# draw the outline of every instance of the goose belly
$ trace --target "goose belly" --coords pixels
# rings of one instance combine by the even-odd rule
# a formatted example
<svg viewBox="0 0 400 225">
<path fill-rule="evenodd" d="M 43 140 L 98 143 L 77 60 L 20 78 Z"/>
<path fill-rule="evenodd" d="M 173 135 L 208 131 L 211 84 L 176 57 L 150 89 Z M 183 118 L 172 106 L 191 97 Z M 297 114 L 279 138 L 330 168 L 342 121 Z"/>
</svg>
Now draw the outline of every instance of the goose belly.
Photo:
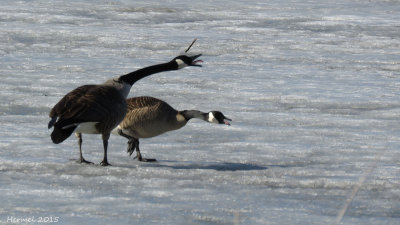
<svg viewBox="0 0 400 225">
<path fill-rule="evenodd" d="M 127 134 L 136 138 L 149 138 L 157 136 L 162 134 L 166 132 L 178 129 L 182 127 L 182 125 L 172 124 L 166 121 L 148 121 L 145 123 L 138 123 L 133 126 L 132 126 L 127 129 L 123 129 L 123 132 Z"/>
<path fill-rule="evenodd" d="M 151 138 L 162 134 L 170 130 L 164 129 L 160 129 L 150 128 L 152 127 L 146 129 L 142 129 L 144 128 L 135 129 L 135 134 L 140 138 Z"/>
</svg>

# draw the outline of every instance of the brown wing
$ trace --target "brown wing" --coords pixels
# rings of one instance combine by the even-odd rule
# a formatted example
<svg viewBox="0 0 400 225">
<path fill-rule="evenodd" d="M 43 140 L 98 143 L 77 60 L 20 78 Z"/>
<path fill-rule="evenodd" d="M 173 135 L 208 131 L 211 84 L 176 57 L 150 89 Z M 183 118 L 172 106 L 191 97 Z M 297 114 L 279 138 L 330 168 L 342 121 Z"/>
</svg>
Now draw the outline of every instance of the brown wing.
<svg viewBox="0 0 400 225">
<path fill-rule="evenodd" d="M 69 93 L 65 96 L 54 106 L 49 115 L 53 118 L 58 117 L 58 121 L 54 124 L 63 127 L 76 123 L 87 122 L 99 122 L 113 120 L 118 123 L 124 117 L 126 110 L 126 105 L 125 98 L 120 94 L 118 90 L 111 86 L 95 85 L 86 85 L 79 87 Z"/>
<path fill-rule="evenodd" d="M 131 98 L 126 100 L 128 110 L 123 122 L 121 124 L 122 127 L 134 126 L 139 124 L 147 123 L 155 120 L 162 116 L 162 112 L 169 111 L 175 111 L 170 105 L 163 101 L 159 99 L 147 96 L 142 96 L 138 97 Z"/>
<path fill-rule="evenodd" d="M 52 118 L 56 117 L 69 118 L 74 115 L 75 115 L 77 111 L 80 111 L 83 106 L 84 105 L 77 104 L 75 103 L 91 89 L 95 87 L 97 85 L 85 85 L 77 88 L 65 95 L 52 109 L 48 115 Z"/>
<path fill-rule="evenodd" d="M 158 104 L 168 104 L 163 101 L 159 99 L 153 97 L 147 96 L 142 96 L 138 97 L 130 98 L 126 100 L 128 109 L 128 111 L 141 108 L 154 106 Z"/>
<path fill-rule="evenodd" d="M 146 96 L 138 97 L 127 99 L 128 110 L 126 115 L 124 119 L 120 124 L 120 128 L 124 130 L 133 136 L 137 138 L 148 137 L 156 136 L 169 130 L 173 129 L 176 118 L 178 112 L 167 103 L 161 100 L 152 97 Z"/>
</svg>

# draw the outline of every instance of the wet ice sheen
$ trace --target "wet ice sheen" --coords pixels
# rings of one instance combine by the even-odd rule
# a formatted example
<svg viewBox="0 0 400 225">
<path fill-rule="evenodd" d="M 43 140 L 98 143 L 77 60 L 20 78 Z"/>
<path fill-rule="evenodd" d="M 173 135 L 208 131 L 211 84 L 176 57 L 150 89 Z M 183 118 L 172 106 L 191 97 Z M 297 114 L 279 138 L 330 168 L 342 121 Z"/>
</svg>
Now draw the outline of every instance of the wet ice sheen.
<svg viewBox="0 0 400 225">
<path fill-rule="evenodd" d="M 79 1 L 5 1 L 0 10 L 0 56 L 0 124 L 0 202 L 0 223 L 7 223 L 7 217 L 21 218 L 45 216 L 57 216 L 62 224 L 232 224 L 237 213 L 241 224 L 332 224 L 360 177 L 374 165 L 342 220 L 342 224 L 398 224 L 400 217 L 399 149 L 400 145 L 399 118 L 400 34 L 400 5 L 393 1 L 242 1 L 161 2 L 101 1 Z M 52 144 L 47 129 L 48 111 L 65 94 L 81 84 L 101 83 L 110 78 L 145 66 L 170 60 L 185 49 L 195 37 L 199 39 L 191 51 L 203 53 L 204 67 L 159 74 L 140 80 L 131 91 L 130 96 L 148 95 L 162 99 L 178 109 L 220 110 L 233 120 L 232 126 L 219 126 L 193 120 L 184 128 L 155 138 L 141 141 L 143 156 L 159 159 L 157 163 L 141 163 L 134 161 L 125 153 L 126 139 L 111 136 L 109 150 L 110 167 L 79 165 L 70 160 L 78 157 L 76 141 L 73 137 L 59 145 Z M 100 137 L 85 135 L 83 150 L 88 161 L 100 162 L 103 153 Z"/>
</svg>

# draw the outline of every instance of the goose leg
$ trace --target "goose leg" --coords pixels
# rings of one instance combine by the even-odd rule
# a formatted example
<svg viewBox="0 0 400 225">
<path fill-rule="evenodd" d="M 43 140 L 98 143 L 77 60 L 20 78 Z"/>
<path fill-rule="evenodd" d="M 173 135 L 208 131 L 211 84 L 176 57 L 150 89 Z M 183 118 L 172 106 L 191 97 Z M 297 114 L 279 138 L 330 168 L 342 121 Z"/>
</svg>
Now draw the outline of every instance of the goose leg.
<svg viewBox="0 0 400 225">
<path fill-rule="evenodd" d="M 80 133 L 75 133 L 75 135 L 76 135 L 78 139 L 78 143 L 80 155 L 80 159 L 77 160 L 78 164 L 79 163 L 94 164 L 93 163 L 84 159 L 82 153 L 82 134 Z"/>
<path fill-rule="evenodd" d="M 108 134 L 102 134 L 103 144 L 104 150 L 104 154 L 103 161 L 99 164 L 102 166 L 110 166 L 112 165 L 108 163 L 107 156 L 108 141 L 110 134 L 111 133 L 106 133 Z"/>
<path fill-rule="evenodd" d="M 118 134 L 128 139 L 128 143 L 127 151 L 131 157 L 136 148 L 136 152 L 137 154 L 135 158 L 134 156 L 134 159 L 137 158 L 139 162 L 140 161 L 147 162 L 152 162 L 156 161 L 156 159 L 144 158 L 141 155 L 139 147 L 139 139 L 132 137 L 123 133 L 122 130 L 118 130 Z"/>
<path fill-rule="evenodd" d="M 128 135 L 123 133 L 121 129 L 117 129 L 119 130 L 117 131 L 119 135 L 128 139 L 131 139 L 131 136 Z"/>
<path fill-rule="evenodd" d="M 139 143 L 135 141 L 136 139 L 128 135 L 123 133 L 122 130 L 118 130 L 118 133 L 119 135 L 128 139 L 127 147 L 127 151 L 129 154 L 131 156 L 137 147 L 138 146 L 137 143 Z"/>
<path fill-rule="evenodd" d="M 126 137 L 129 139 L 127 145 L 128 143 L 127 151 L 129 154 L 129 156 L 131 156 L 135 150 L 136 148 L 136 143 L 134 139 L 135 138 L 130 137 Z"/>
<path fill-rule="evenodd" d="M 139 147 L 139 139 L 133 138 L 132 138 L 135 143 L 137 156 L 135 158 L 139 159 L 138 160 L 138 161 L 147 162 L 154 162 L 157 160 L 153 158 L 143 158 L 141 155 Z"/>
</svg>

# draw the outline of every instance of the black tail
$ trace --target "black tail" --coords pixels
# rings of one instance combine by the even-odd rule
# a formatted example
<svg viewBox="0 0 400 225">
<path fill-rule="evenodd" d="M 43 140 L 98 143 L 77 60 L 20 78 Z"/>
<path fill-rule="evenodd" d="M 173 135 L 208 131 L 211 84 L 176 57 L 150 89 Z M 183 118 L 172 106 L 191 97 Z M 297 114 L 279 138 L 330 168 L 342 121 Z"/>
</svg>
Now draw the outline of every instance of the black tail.
<svg viewBox="0 0 400 225">
<path fill-rule="evenodd" d="M 54 144 L 58 144 L 62 142 L 68 138 L 73 132 L 75 130 L 76 126 L 72 126 L 66 129 L 62 129 L 58 126 L 54 126 L 54 129 L 52 133 L 51 134 L 51 138 Z"/>
<path fill-rule="evenodd" d="M 49 129 L 54 126 L 55 122 L 56 124 L 57 117 L 56 116 L 54 117 L 49 121 L 48 125 L 48 129 Z"/>
</svg>

